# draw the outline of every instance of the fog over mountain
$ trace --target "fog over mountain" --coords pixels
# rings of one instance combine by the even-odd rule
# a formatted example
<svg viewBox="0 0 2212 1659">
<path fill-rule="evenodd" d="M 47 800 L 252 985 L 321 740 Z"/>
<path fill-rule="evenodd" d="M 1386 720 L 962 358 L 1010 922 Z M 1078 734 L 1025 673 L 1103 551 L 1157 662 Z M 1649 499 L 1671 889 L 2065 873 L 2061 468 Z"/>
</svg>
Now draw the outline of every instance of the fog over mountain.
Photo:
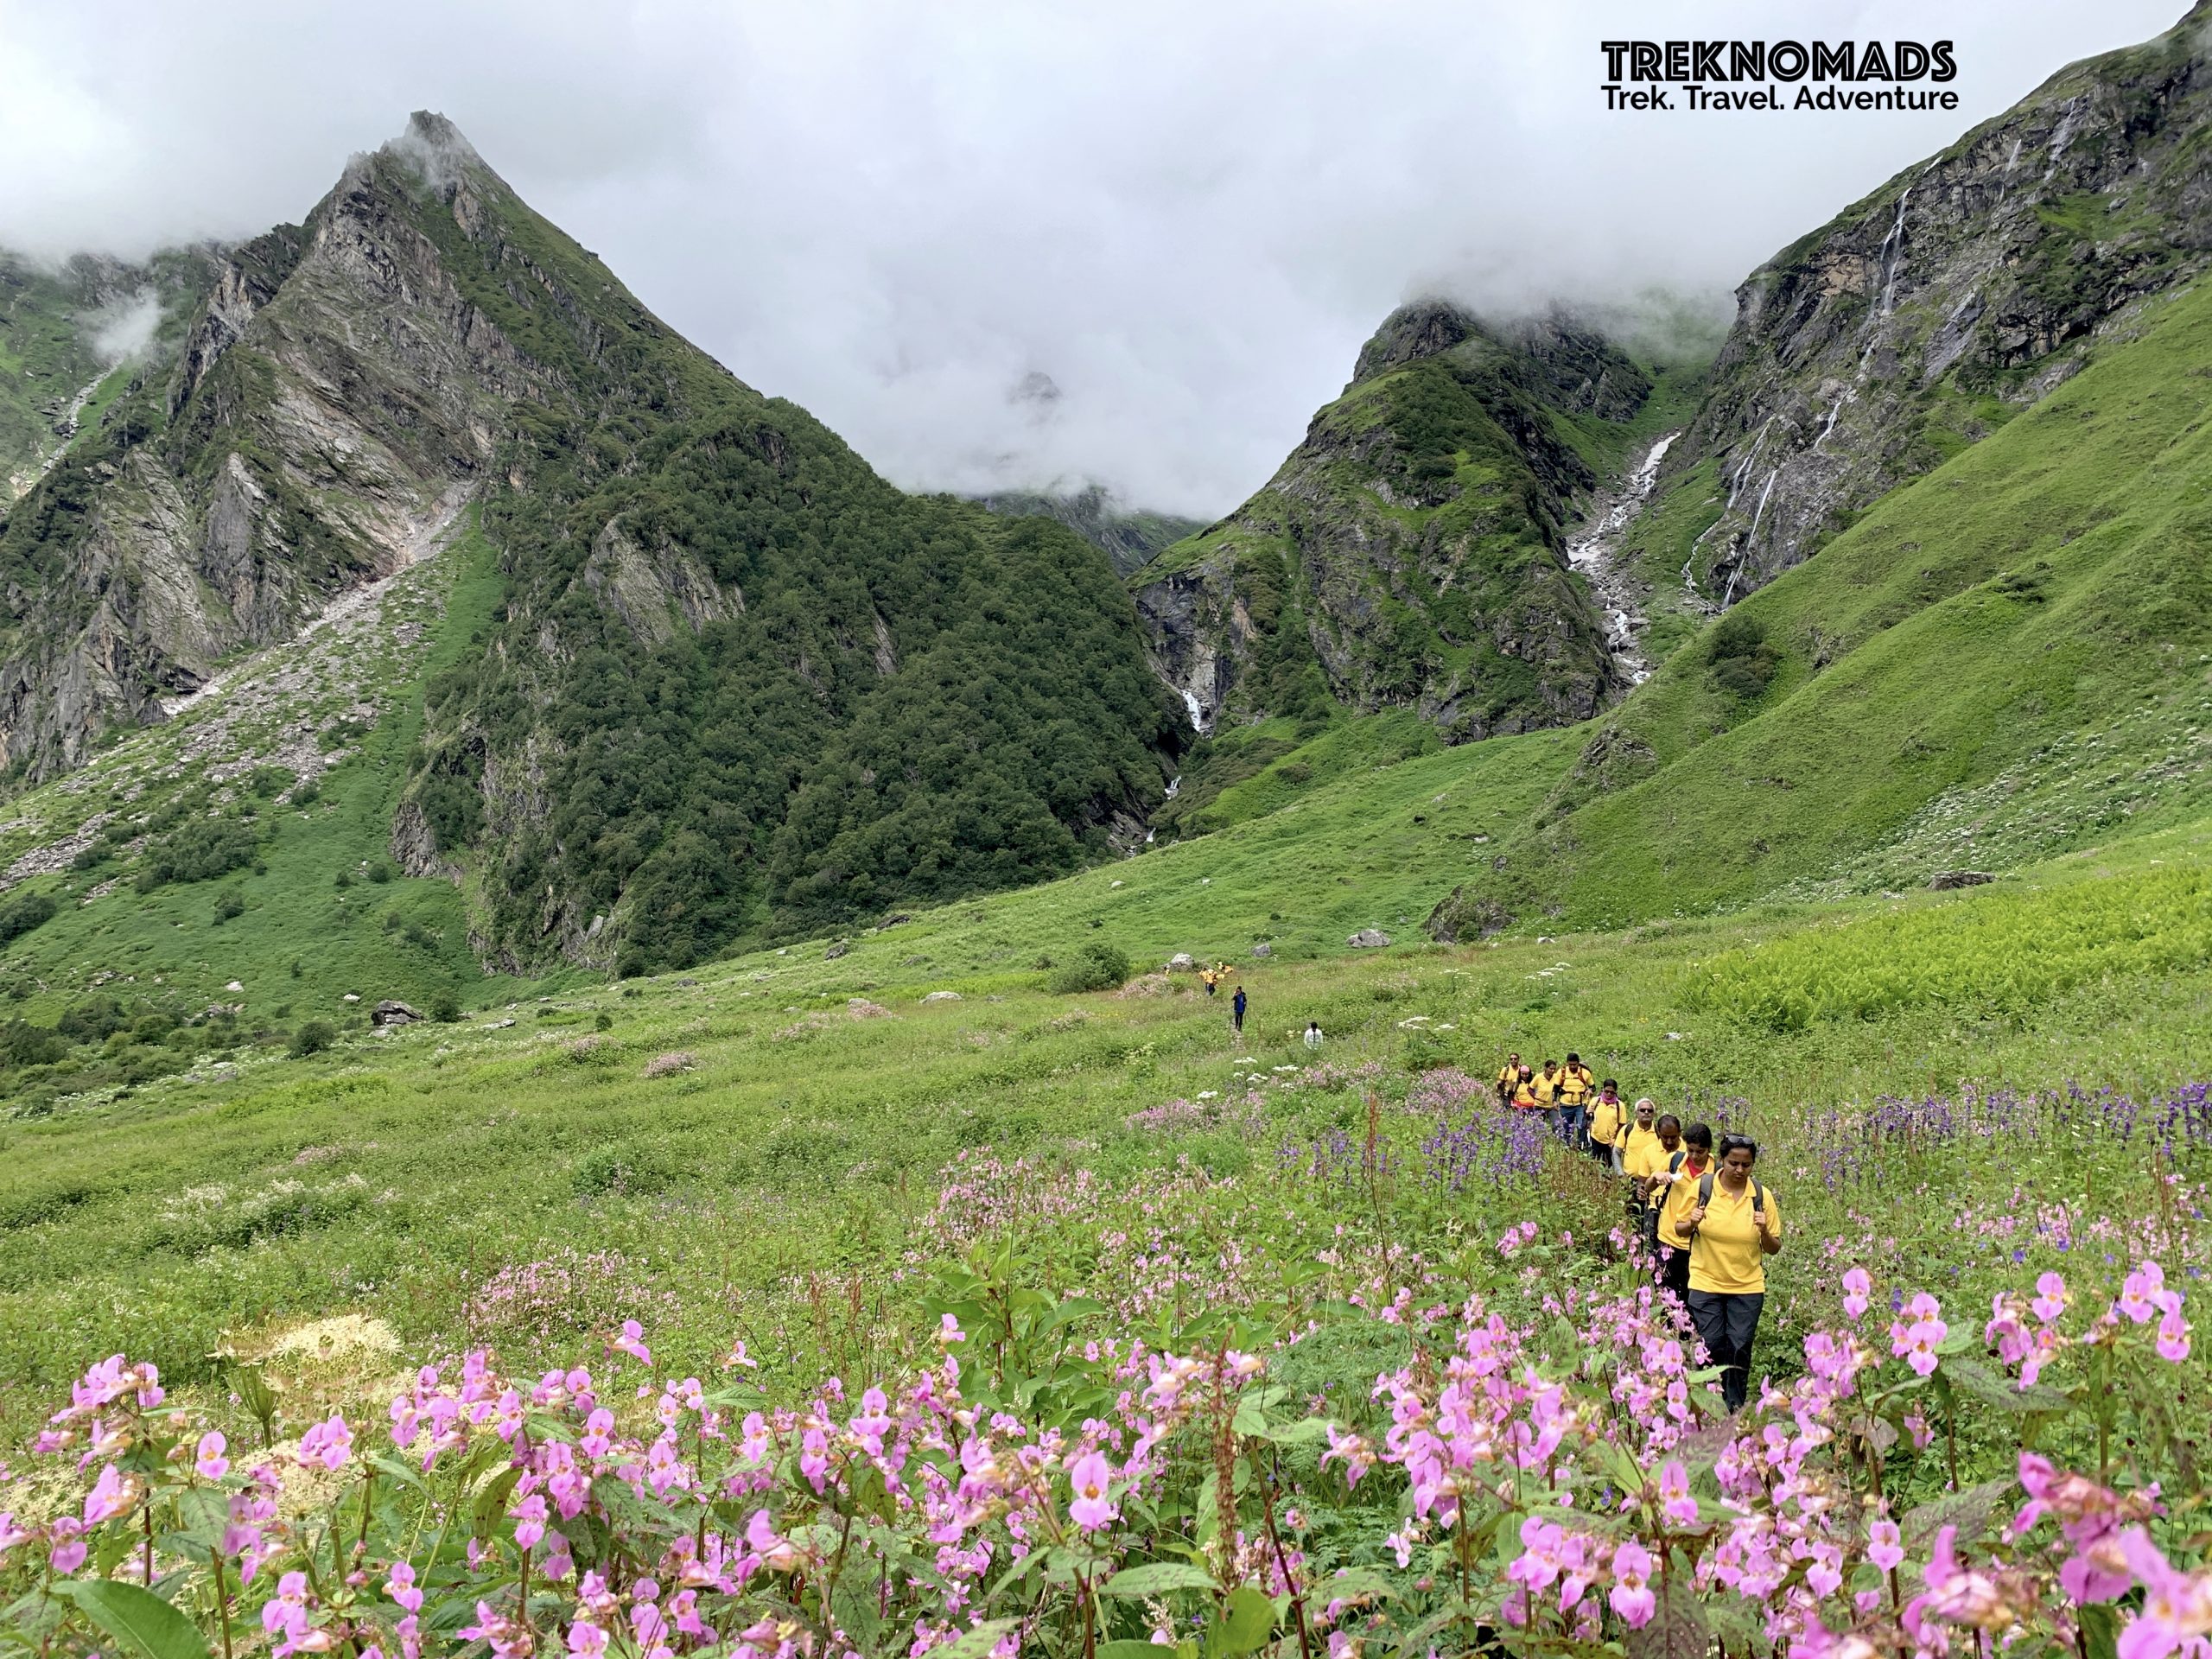
<svg viewBox="0 0 2212 1659">
<path fill-rule="evenodd" d="M 257 0 L 72 8 L 0 1 L 0 245 L 49 255 L 89 247 L 130 255 L 190 237 L 241 237 L 306 212 L 343 156 L 387 139 L 417 106 L 449 114 L 535 204 L 603 255 L 646 303 L 756 385 L 804 403 L 900 485 L 975 491 L 1101 480 L 1133 504 L 1209 518 L 1268 476 L 1384 311 L 1426 290 L 1494 309 L 1629 296 L 1656 285 L 1724 298 L 1751 266 L 1900 168 L 2018 98 L 2059 62 L 2141 38 L 2172 22 L 2179 0 L 2024 0 L 2004 5 L 1808 3 L 1788 16 L 1744 0 L 1684 4 L 1138 3 L 1086 11 L 1007 3 L 919 9 L 850 0 L 801 7 L 649 0 L 618 10 L 563 0 L 301 9 Z M 1606 114 L 1599 41 L 1618 36 L 1780 37 L 1955 40 L 1961 110 L 1931 114 Z"/>
</svg>

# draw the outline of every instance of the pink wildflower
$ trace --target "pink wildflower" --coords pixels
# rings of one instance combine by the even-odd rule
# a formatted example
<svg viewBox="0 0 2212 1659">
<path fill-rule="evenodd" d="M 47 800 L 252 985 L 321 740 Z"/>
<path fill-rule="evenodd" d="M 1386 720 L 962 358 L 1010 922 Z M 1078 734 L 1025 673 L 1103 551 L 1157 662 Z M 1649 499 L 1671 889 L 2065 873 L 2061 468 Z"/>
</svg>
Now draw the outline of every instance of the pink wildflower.
<svg viewBox="0 0 2212 1659">
<path fill-rule="evenodd" d="M 312 1426 L 302 1436 L 298 1454 L 302 1463 L 320 1463 L 325 1469 L 334 1471 L 342 1469 L 351 1453 L 353 1435 L 341 1414 L 334 1411 L 327 1421 Z"/>
<path fill-rule="evenodd" d="M 1845 1273 L 1841 1281 L 1844 1292 L 1843 1306 L 1846 1316 L 1856 1322 L 1867 1310 L 1872 1287 L 1871 1277 L 1863 1268 L 1854 1267 Z"/>
<path fill-rule="evenodd" d="M 1653 1616 L 1656 1601 L 1649 1582 L 1654 1562 L 1649 1552 L 1633 1540 L 1624 1541 L 1616 1549 L 1611 1564 L 1615 1582 L 1608 1598 L 1612 1609 L 1630 1629 L 1641 1629 Z"/>
<path fill-rule="evenodd" d="M 1074 1494 L 1070 1508 L 1071 1519 L 1086 1532 L 1095 1532 L 1115 1519 L 1119 1510 L 1106 1497 L 1113 1472 L 1105 1457 L 1094 1450 L 1077 1459 L 1069 1472 Z"/>
</svg>

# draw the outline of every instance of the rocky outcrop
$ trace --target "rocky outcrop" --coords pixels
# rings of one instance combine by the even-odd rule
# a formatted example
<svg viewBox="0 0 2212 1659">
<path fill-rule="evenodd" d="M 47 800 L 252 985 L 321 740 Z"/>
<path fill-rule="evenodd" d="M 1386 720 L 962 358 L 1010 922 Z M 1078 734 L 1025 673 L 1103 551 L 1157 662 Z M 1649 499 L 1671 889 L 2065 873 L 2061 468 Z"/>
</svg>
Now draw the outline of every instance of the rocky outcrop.
<svg viewBox="0 0 2212 1659">
<path fill-rule="evenodd" d="M 1155 671 L 1181 696 L 1198 728 L 1284 714 L 1311 716 L 1332 702 L 1360 710 L 1413 708 L 1455 742 L 1586 719 L 1626 686 L 1606 647 L 1606 621 L 1567 564 L 1561 528 L 1597 479 L 1561 429 L 1568 416 L 1626 422 L 1650 393 L 1648 378 L 1597 333 L 1562 315 L 1493 326 L 1447 302 L 1427 302 L 1395 313 L 1361 353 L 1352 384 L 1313 420 L 1306 439 L 1267 486 L 1228 518 L 1165 553 L 1133 587 Z"/>
<path fill-rule="evenodd" d="M 454 488 L 472 488 L 500 435 L 504 409 L 543 385 L 546 378 L 461 292 L 447 270 L 438 236 L 459 237 L 483 180 L 429 188 L 412 139 L 356 159 L 302 227 L 282 227 L 224 256 L 167 376 L 150 375 L 11 512 L 0 543 L 8 613 L 0 623 L 0 757 L 37 779 L 78 765 L 105 728 L 160 719 L 165 698 L 203 685 L 224 657 L 289 637 L 345 591 L 390 575 L 410 557 L 414 533 Z"/>
<path fill-rule="evenodd" d="M 1726 509 L 1694 550 L 1691 574 L 1707 599 L 1726 604 L 1804 558 L 1861 507 L 1971 443 L 2077 370 L 2102 335 L 2128 327 L 2137 302 L 2188 280 L 2212 264 L 2212 178 L 2201 160 L 2212 95 L 2202 39 L 2212 10 L 2200 3 L 2177 28 L 2148 44 L 2069 66 L 2012 110 L 1888 183 L 1754 272 L 1738 291 L 1738 316 L 1717 364 L 1713 388 L 1684 440 L 1669 456 L 1663 484 L 1716 461 Z"/>
<path fill-rule="evenodd" d="M 698 557 L 664 543 L 649 556 L 613 521 L 603 527 L 578 581 L 602 608 L 615 615 L 639 644 L 650 649 L 666 642 L 680 626 L 696 632 L 708 623 L 744 612 L 743 592 L 733 587 L 726 594 Z M 888 636 L 879 634 L 879 652 L 889 652 Z"/>
</svg>

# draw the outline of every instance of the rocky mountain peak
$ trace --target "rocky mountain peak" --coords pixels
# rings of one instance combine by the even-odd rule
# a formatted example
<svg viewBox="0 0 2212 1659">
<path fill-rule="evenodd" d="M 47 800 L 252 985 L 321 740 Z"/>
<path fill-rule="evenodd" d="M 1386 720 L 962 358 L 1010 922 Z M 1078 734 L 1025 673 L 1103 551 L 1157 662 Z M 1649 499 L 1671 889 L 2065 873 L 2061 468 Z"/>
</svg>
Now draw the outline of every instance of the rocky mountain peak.
<svg viewBox="0 0 2212 1659">
<path fill-rule="evenodd" d="M 279 226 L 207 261 L 207 285 L 169 363 L 154 363 L 11 514 L 0 548 L 14 601 L 0 630 L 0 754 L 37 779 L 77 764 L 104 727 L 158 721 L 166 702 L 200 687 L 232 652 L 287 638 L 343 592 L 391 574 L 424 550 L 426 526 L 450 522 L 456 494 L 475 490 L 499 438 L 503 408 L 544 386 L 549 375 L 474 298 L 450 257 L 497 232 L 512 195 L 445 118 L 423 112 L 382 149 L 354 158 L 301 226 Z"/>
<path fill-rule="evenodd" d="M 1361 349 L 1349 388 L 1418 359 L 1441 355 L 1482 332 L 1482 326 L 1473 315 L 1453 302 L 1440 298 L 1422 298 L 1394 310 Z"/>
<path fill-rule="evenodd" d="M 1726 603 L 1798 562 L 1877 497 L 1977 441 L 2080 369 L 2101 342 L 2129 333 L 2145 302 L 2212 267 L 2212 195 L 2200 157 L 2212 117 L 2212 9 L 2201 3 L 2172 30 L 2145 44 L 2069 65 L 2010 110 L 1895 178 L 1764 264 L 1738 289 L 1738 316 L 1717 363 L 1713 388 L 1687 436 L 1667 459 L 1672 478 L 1715 461 L 1724 510 L 1694 551 L 1694 572 L 1710 598 Z"/>
</svg>

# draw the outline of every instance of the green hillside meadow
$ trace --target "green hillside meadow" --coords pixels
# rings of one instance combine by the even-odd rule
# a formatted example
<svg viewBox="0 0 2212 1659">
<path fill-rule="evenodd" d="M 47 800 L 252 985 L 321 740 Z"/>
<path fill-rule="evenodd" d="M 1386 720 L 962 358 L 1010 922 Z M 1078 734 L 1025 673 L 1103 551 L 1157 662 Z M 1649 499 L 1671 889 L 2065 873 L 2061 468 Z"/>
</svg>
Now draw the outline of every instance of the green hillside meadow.
<svg viewBox="0 0 2212 1659">
<path fill-rule="evenodd" d="M 2212 1635 L 2212 286 L 2146 299 L 2066 378 L 1716 619 L 1677 584 L 1720 489 L 1708 459 L 1652 501 L 1626 543 L 1651 595 L 1653 677 L 1582 724 L 1448 745 L 1417 704 L 1281 703 L 1190 750 L 1103 553 L 1061 524 L 894 491 L 805 414 L 721 377 L 513 201 L 496 258 L 388 175 L 391 200 L 433 226 L 485 313 L 572 372 L 505 439 L 518 478 L 397 575 L 342 596 L 296 639 L 224 664 L 219 685 L 0 810 L 0 1659 L 2202 1659 Z M 1656 1274 L 1638 1186 L 1493 1091 L 1502 1061 L 1568 1054 L 1684 1122 L 1756 1139 L 1757 1203 L 1779 1224 L 1746 1365 L 1727 1366 Z M 709 626 L 623 634 L 581 574 L 644 566 L 697 545 L 755 587 Z M 1418 465 L 1522 492 L 1510 568 L 1589 598 L 1555 562 L 1522 440 L 1489 413 L 1430 425 Z M 1631 415 L 1542 427 L 1607 480 L 1686 416 L 1700 378 L 1671 360 Z M 507 277 L 521 255 L 604 308 L 607 339 Z M 1348 396 L 1325 439 L 1376 398 L 1472 397 L 1415 366 Z M 649 948 L 581 968 L 620 892 Z M 1221 525 L 1166 549 L 1133 585 L 1189 569 Z M 1187 762 L 1152 844 L 1133 817 Z M 1424 627 L 1476 629 L 1446 583 Z M 1382 504 L 1345 448 L 1330 478 Z"/>
</svg>

